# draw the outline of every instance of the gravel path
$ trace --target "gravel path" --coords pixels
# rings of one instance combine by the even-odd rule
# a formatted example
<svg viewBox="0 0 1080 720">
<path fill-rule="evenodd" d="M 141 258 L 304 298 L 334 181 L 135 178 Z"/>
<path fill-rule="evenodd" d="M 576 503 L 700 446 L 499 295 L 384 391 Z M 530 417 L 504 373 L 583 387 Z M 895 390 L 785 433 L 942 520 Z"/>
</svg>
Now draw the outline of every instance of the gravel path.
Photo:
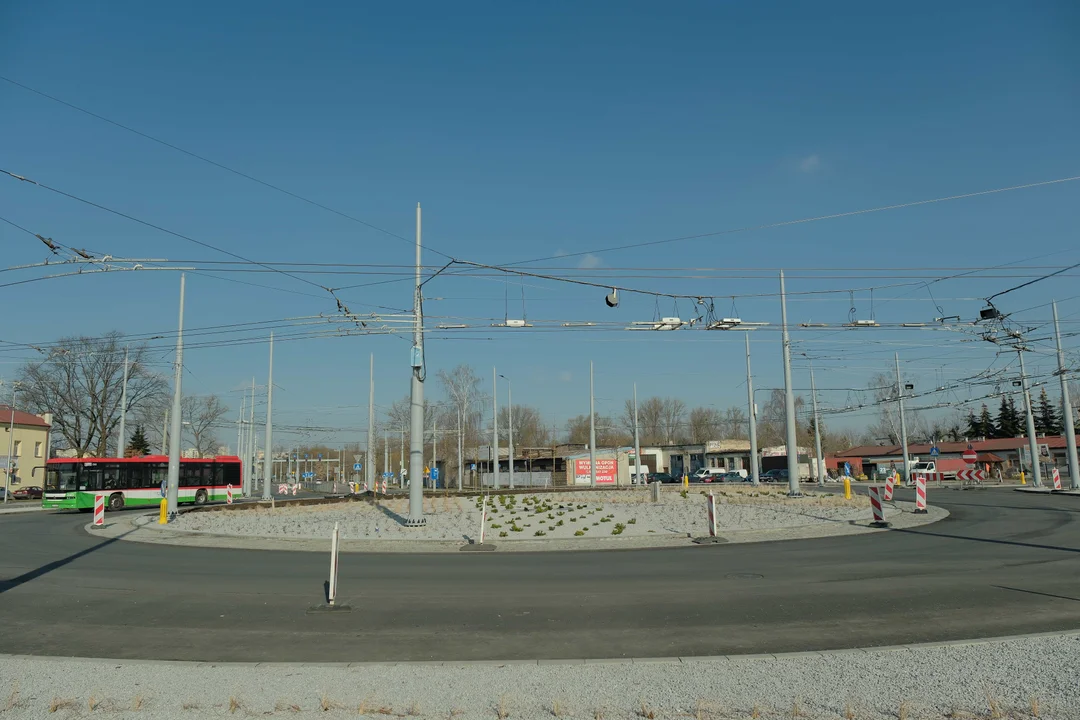
<svg viewBox="0 0 1080 720">
<path fill-rule="evenodd" d="M 684 498 L 676 488 L 665 488 L 659 503 L 651 503 L 647 490 L 579 493 L 572 492 L 532 496 L 496 496 L 488 499 L 487 539 L 494 542 L 622 536 L 628 538 L 650 536 L 702 536 L 708 533 L 704 492 L 694 487 Z M 406 529 L 403 524 L 408 512 L 407 498 L 382 499 L 377 505 L 363 502 L 241 511 L 185 513 L 175 525 L 176 529 L 235 535 L 272 537 L 327 538 L 337 522 L 343 539 L 425 540 L 460 541 L 478 535 L 481 514 L 479 498 L 431 497 L 424 499 L 427 524 L 423 529 Z M 861 496 L 848 501 L 831 494 L 814 495 L 792 502 L 780 490 L 765 488 L 758 491 L 732 487 L 715 488 L 718 524 L 722 532 L 834 524 L 869 518 L 868 500 Z"/>
<path fill-rule="evenodd" d="M 224 665 L 10 657 L 0 657 L 0 716 L 20 718 L 185 718 L 253 717 L 296 718 L 392 717 L 535 720 L 563 717 L 584 720 L 778 718 L 940 719 L 1013 718 L 1075 718 L 1080 716 L 1080 686 L 1074 674 L 1080 655 L 1080 634 L 1068 634 L 972 643 L 819 654 L 656 661 L 473 664 L 329 665 Z"/>
</svg>

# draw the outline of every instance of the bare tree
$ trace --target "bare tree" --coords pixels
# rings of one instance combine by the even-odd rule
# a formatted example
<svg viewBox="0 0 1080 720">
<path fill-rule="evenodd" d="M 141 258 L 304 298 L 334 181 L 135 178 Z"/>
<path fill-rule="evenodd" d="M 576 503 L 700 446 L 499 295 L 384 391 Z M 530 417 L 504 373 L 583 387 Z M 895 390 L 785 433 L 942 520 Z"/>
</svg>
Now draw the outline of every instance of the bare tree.
<svg viewBox="0 0 1080 720">
<path fill-rule="evenodd" d="M 680 441 L 687 435 L 684 422 L 686 409 L 684 401 L 672 398 L 651 397 L 639 403 L 638 412 L 638 422 L 640 439 L 643 444 L 673 444 Z M 633 429 L 634 408 L 632 400 L 626 400 L 621 425 L 632 435 Z"/>
<path fill-rule="evenodd" d="M 740 406 L 731 406 L 724 411 L 721 426 L 724 439 L 748 439 L 749 426 L 746 412 Z"/>
<path fill-rule="evenodd" d="M 193 445 L 200 457 L 214 456 L 217 445 L 217 439 L 213 431 L 213 426 L 230 410 L 215 394 L 206 396 L 187 396 L 182 399 L 182 418 L 193 439 Z"/>
<path fill-rule="evenodd" d="M 689 417 L 689 429 L 691 443 L 702 444 L 710 440 L 720 439 L 723 418 L 720 412 L 714 408 L 697 407 L 691 410 Z"/>
<path fill-rule="evenodd" d="M 121 333 L 115 331 L 98 338 L 86 337 L 63 338 L 49 349 L 44 359 L 26 363 L 20 370 L 19 379 L 23 387 L 23 402 L 35 413 L 51 412 L 54 418 L 53 431 L 81 456 L 89 455 L 107 456 L 109 443 L 119 424 L 123 380 L 124 350 Z M 146 365 L 147 350 L 144 344 L 129 349 L 128 396 L 128 410 L 138 409 L 163 395 L 167 388 L 165 379 L 149 370 Z"/>
<path fill-rule="evenodd" d="M 597 447 L 612 447 L 629 445 L 630 439 L 613 418 L 597 414 L 595 418 L 596 442 Z M 585 444 L 589 443 L 590 428 L 588 415 L 578 415 L 567 421 L 567 428 L 568 442 L 572 444 Z"/>
<path fill-rule="evenodd" d="M 773 388 L 770 393 L 769 398 L 759 414 L 758 427 L 759 442 L 761 446 L 779 445 L 786 444 L 786 400 L 785 391 L 780 388 Z M 806 401 L 800 396 L 795 396 L 795 403 L 796 415 L 802 412 Z M 797 442 L 800 429 L 796 420 L 797 428 Z M 805 429 L 802 434 L 806 434 Z"/>
<path fill-rule="evenodd" d="M 462 451 L 467 458 L 472 454 L 468 450 L 481 444 L 480 435 L 482 412 L 481 404 L 486 397 L 480 388 L 481 380 L 470 366 L 462 364 L 449 371 L 442 370 L 437 375 L 443 387 L 453 414 L 446 419 L 447 427 L 457 430 L 460 417 L 462 432 Z M 450 451 L 443 457 L 453 457 L 455 467 L 457 463 L 457 442 L 450 444 Z"/>
<path fill-rule="evenodd" d="M 545 424 L 539 411 L 531 406 L 515 405 L 513 409 L 513 428 L 515 448 L 536 447 L 545 447 L 551 444 L 551 435 L 550 428 Z M 509 439 L 510 416 L 508 407 L 500 407 L 499 412 L 499 429 L 501 442 L 508 443 Z"/>
</svg>

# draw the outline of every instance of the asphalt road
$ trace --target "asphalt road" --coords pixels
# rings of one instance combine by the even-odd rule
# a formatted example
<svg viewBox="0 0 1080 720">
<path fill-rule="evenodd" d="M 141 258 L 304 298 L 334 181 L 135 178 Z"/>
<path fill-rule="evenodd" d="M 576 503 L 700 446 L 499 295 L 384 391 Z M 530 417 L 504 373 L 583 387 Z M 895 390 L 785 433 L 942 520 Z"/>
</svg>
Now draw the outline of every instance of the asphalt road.
<svg viewBox="0 0 1080 720">
<path fill-rule="evenodd" d="M 546 553 L 470 553 L 427 555 L 342 555 L 339 597 L 353 612 L 308 614 L 321 601 L 329 557 L 320 554 L 186 548 L 94 539 L 81 528 L 89 519 L 83 514 L 35 513 L 0 516 L 0 650 L 7 653 L 219 661 L 362 661 L 644 657 L 793 651 L 941 640 L 1080 628 L 1080 497 L 1023 494 L 1006 490 L 963 491 L 931 489 L 931 501 L 951 511 L 950 519 L 921 528 L 853 537 L 656 550 Z"/>
</svg>

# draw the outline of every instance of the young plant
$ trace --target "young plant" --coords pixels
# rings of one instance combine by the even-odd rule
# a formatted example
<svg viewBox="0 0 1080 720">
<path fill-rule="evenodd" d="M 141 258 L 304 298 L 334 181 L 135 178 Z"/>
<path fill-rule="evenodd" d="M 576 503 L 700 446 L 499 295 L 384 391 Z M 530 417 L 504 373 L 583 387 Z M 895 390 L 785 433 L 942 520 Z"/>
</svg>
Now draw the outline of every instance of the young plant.
<svg viewBox="0 0 1080 720">
<path fill-rule="evenodd" d="M 546 532 L 542 530 L 538 530 L 534 532 L 534 536 L 540 537 L 542 536 L 546 536 Z"/>
<path fill-rule="evenodd" d="M 584 530 L 578 530 L 574 532 L 574 536 L 579 537 L 583 536 L 586 534 Z"/>
</svg>

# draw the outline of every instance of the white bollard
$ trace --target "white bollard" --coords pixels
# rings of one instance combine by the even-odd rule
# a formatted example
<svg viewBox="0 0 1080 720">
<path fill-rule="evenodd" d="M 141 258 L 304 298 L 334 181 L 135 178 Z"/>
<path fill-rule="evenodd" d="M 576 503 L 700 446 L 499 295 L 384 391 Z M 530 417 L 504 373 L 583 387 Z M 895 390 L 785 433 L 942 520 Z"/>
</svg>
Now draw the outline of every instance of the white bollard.
<svg viewBox="0 0 1080 720">
<path fill-rule="evenodd" d="M 105 503 L 103 494 L 95 494 L 94 514 L 93 525 L 99 527 L 104 526 L 104 515 Z"/>
<path fill-rule="evenodd" d="M 232 484 L 227 484 L 226 489 L 226 503 L 231 505 L 233 502 L 233 488 Z"/>
<path fill-rule="evenodd" d="M 481 522 L 480 527 L 479 542 L 480 546 L 484 544 L 486 521 L 487 496 L 484 496 L 482 505 Z"/>
<path fill-rule="evenodd" d="M 717 537 L 718 533 L 715 502 L 715 498 L 711 489 L 707 497 L 707 508 L 709 531 L 709 537 Z"/>
<path fill-rule="evenodd" d="M 337 592 L 338 570 L 339 525 L 336 521 L 332 535 L 330 571 L 329 579 L 328 602 L 329 606 L 334 606 Z"/>
</svg>

